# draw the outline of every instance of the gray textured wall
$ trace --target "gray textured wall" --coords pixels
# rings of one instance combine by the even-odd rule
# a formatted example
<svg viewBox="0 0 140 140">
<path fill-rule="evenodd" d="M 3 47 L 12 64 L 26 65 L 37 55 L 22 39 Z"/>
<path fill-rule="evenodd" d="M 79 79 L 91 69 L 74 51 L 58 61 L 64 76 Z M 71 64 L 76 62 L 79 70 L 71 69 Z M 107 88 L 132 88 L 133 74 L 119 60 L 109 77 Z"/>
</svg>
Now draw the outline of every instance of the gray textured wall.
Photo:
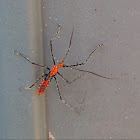
<svg viewBox="0 0 140 140">
<path fill-rule="evenodd" d="M 13 51 L 14 49 L 23 53 L 31 59 L 37 62 L 41 63 L 42 58 L 39 56 L 42 56 L 42 32 L 40 31 L 42 23 L 41 14 L 41 0 L 0 0 L 0 139 L 25 139 L 46 138 L 46 125 L 45 106 L 46 108 L 45 101 L 45 96 L 38 97 L 37 92 L 37 86 L 33 90 L 21 92 L 18 89 L 31 85 L 34 80 L 41 74 L 41 70 L 31 65 L 22 58 L 14 54 Z"/>
<path fill-rule="evenodd" d="M 1 63 L 0 75 L 0 138 L 15 138 L 19 139 L 30 138 L 47 138 L 47 131 L 51 131 L 56 139 L 133 139 L 140 138 L 139 128 L 140 130 L 140 110 L 139 112 L 140 98 L 139 94 L 140 86 L 139 66 L 140 52 L 139 42 L 140 30 L 139 26 L 140 20 L 139 16 L 140 12 L 140 0 L 124 0 L 120 1 L 102 0 L 44 0 L 40 1 L 36 0 L 0 0 L 0 65 Z M 71 105 L 81 112 L 79 116 L 73 112 L 66 106 L 60 102 L 56 86 L 53 80 L 44 95 L 40 96 L 37 95 L 37 85 L 30 91 L 19 92 L 19 89 L 29 85 L 33 83 L 35 79 L 43 73 L 42 69 L 31 65 L 23 59 L 13 53 L 13 50 L 17 50 L 23 53 L 33 61 L 39 63 L 46 63 L 51 69 L 52 65 L 49 44 L 50 38 L 55 34 L 58 24 L 61 24 L 62 28 L 58 38 L 53 43 L 54 52 L 56 59 L 60 61 L 64 55 L 68 47 L 70 37 L 73 25 L 75 28 L 70 53 L 64 63 L 71 64 L 84 61 L 92 50 L 100 43 L 105 44 L 100 49 L 96 51 L 85 66 L 79 68 L 92 71 L 105 76 L 112 77 L 120 77 L 116 80 L 107 80 L 90 74 L 86 74 L 70 85 L 67 84 L 58 76 L 59 85 L 63 98 Z M 76 72 L 68 68 L 59 71 L 68 79 L 71 80 L 82 73 Z"/>
<path fill-rule="evenodd" d="M 140 85 L 139 63 L 140 55 L 140 20 L 139 16 L 140 12 L 140 1 L 138 0 L 131 1 L 131 0 L 114 1 L 108 0 L 52 0 L 48 0 L 43 2 L 44 10 L 44 15 L 45 19 L 44 23 L 48 25 L 46 29 L 46 40 L 47 44 L 56 31 L 58 22 L 63 26 L 59 38 L 54 41 L 54 51 L 57 60 L 61 60 L 61 57 L 65 54 L 69 41 L 73 25 L 75 28 L 70 54 L 66 60 L 66 64 L 71 64 L 79 62 L 83 62 L 88 55 L 99 43 L 103 43 L 105 45 L 97 51 L 85 66 L 80 68 L 92 71 L 105 76 L 118 77 L 120 78 L 117 80 L 108 80 L 88 74 L 86 74 L 80 79 L 71 85 L 67 85 L 64 81 L 59 78 L 59 85 L 64 99 L 79 110 L 81 109 L 81 114 L 78 116 L 67 107 L 60 102 L 54 80 L 50 85 L 46 93 L 48 94 L 48 105 L 49 103 L 48 112 L 48 128 L 57 139 L 67 139 L 65 138 L 74 139 L 98 139 L 129 139 L 140 138 L 139 128 L 140 130 L 140 112 L 139 108 L 140 104 L 140 95 L 139 97 Z M 68 68 L 62 71 L 65 77 L 69 79 L 72 79 L 80 74 Z M 46 63 L 51 67 L 49 44 L 46 47 Z M 82 103 L 84 96 L 86 97 L 83 103 Z"/>
</svg>

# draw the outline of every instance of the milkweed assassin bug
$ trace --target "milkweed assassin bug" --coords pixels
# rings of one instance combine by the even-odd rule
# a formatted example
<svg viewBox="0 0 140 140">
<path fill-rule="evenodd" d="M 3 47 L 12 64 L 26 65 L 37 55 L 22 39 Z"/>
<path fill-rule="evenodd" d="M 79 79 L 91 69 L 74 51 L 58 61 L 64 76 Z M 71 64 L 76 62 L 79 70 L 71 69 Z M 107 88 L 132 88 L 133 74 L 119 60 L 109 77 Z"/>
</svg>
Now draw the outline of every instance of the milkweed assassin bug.
<svg viewBox="0 0 140 140">
<path fill-rule="evenodd" d="M 38 95 L 40 95 L 44 93 L 52 79 L 54 79 L 56 83 L 57 88 L 61 102 L 68 106 L 70 108 L 75 112 L 79 114 L 79 112 L 74 108 L 70 105 L 64 100 L 63 99 L 61 95 L 58 83 L 56 76 L 57 73 L 66 83 L 70 84 L 80 78 L 83 74 L 80 75 L 73 80 L 71 81 L 67 80 L 59 71 L 59 69 L 63 67 L 66 68 L 70 68 L 80 72 L 87 73 L 98 76 L 99 77 L 107 79 L 117 79 L 115 78 L 111 78 L 100 75 L 90 71 L 84 70 L 82 70 L 78 68 L 75 68 L 78 66 L 85 65 L 85 64 L 89 59 L 94 52 L 100 47 L 104 44 L 99 44 L 89 55 L 85 61 L 81 63 L 77 63 L 72 65 L 65 65 L 64 62 L 66 58 L 69 53 L 72 41 L 73 34 L 74 30 L 74 27 L 73 27 L 70 39 L 69 46 L 69 47 L 65 55 L 62 59 L 62 60 L 58 65 L 56 64 L 54 55 L 53 50 L 53 42 L 57 37 L 60 31 L 60 25 L 59 25 L 56 33 L 50 40 L 50 45 L 51 55 L 53 62 L 52 70 L 45 65 L 38 64 L 31 61 L 26 57 L 22 54 L 16 51 L 13 52 L 19 55 L 25 59 L 30 63 L 37 66 L 47 69 L 49 72 L 43 75 L 36 80 L 30 87 L 26 87 L 22 89 L 19 90 L 22 91 L 26 89 L 31 89 L 36 83 L 42 79 L 42 81 L 39 86 L 38 91 Z"/>
</svg>

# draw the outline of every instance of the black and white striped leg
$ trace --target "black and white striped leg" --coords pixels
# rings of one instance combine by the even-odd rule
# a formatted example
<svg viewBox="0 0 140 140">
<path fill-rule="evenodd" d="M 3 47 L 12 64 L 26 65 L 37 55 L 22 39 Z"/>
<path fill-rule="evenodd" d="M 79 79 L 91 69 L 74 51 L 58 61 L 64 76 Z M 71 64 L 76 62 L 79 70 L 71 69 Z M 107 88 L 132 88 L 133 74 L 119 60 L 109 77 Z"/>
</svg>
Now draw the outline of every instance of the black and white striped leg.
<svg viewBox="0 0 140 140">
<path fill-rule="evenodd" d="M 71 81 L 68 81 L 63 75 L 58 72 L 58 74 L 65 82 L 66 80 L 66 83 L 70 84 L 81 78 L 85 73 L 83 73 Z"/>
<path fill-rule="evenodd" d="M 40 80 L 44 77 L 48 75 L 46 74 L 43 75 L 36 80 L 30 87 L 26 87 L 22 89 L 19 90 L 21 91 L 25 90 L 30 89 Z"/>
<path fill-rule="evenodd" d="M 53 39 L 54 41 L 57 37 L 60 31 L 60 25 L 59 23 L 58 28 L 56 34 L 51 38 L 50 43 L 51 54 L 54 65 L 56 64 L 55 61 L 54 55 L 53 52 L 53 47 L 52 49 L 53 46 L 52 41 L 53 43 Z"/>
<path fill-rule="evenodd" d="M 13 52 L 17 55 L 21 56 L 22 57 L 28 61 L 30 63 L 37 66 L 45 68 L 49 70 L 51 70 L 45 65 L 43 65 L 35 63 L 29 60 L 30 59 L 26 57 L 21 53 L 14 50 Z"/>
<path fill-rule="evenodd" d="M 54 77 L 56 84 L 59 95 L 59 97 L 62 103 L 63 103 L 70 108 L 70 109 L 78 114 L 80 114 L 80 112 L 79 112 L 70 105 L 64 100 L 62 98 L 58 84 L 56 77 L 54 75 Z"/>
<path fill-rule="evenodd" d="M 83 63 L 79 63 L 71 65 L 65 65 L 62 67 L 73 67 L 78 66 L 85 65 L 85 64 L 89 59 L 94 52 L 100 47 L 104 44 L 99 44 L 89 55 L 85 61 Z"/>
</svg>

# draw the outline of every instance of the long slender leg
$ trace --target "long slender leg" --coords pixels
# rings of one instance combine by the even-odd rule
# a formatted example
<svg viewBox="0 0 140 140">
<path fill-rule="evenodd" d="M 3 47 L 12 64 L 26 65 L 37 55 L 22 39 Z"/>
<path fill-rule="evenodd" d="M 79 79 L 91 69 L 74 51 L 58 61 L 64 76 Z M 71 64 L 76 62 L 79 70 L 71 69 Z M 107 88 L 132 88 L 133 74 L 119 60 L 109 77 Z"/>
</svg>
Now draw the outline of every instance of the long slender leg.
<svg viewBox="0 0 140 140">
<path fill-rule="evenodd" d="M 90 71 L 83 70 L 71 67 L 70 68 L 72 69 L 83 72 L 89 73 L 97 76 L 102 78 L 114 80 L 112 79 L 119 79 L 117 78 L 111 78 L 100 75 Z"/>
<path fill-rule="evenodd" d="M 22 54 L 14 50 L 13 52 L 17 55 L 18 55 L 22 57 L 28 61 L 30 63 L 34 65 L 38 65 L 36 66 L 47 68 L 49 70 L 50 70 L 47 66 L 35 63 L 29 60 L 30 59 L 26 57 Z"/>
<path fill-rule="evenodd" d="M 42 78 L 48 75 L 46 74 L 43 75 L 36 80 L 30 87 L 26 87 L 22 89 L 19 90 L 21 91 L 25 90 L 30 89 Z"/>
<path fill-rule="evenodd" d="M 60 25 L 59 23 L 58 28 L 56 34 L 51 38 L 50 43 L 51 54 L 54 65 L 55 65 L 55 60 L 53 52 L 53 47 L 52 49 L 53 45 L 52 46 L 53 39 L 54 41 L 57 37 L 60 31 Z"/>
<path fill-rule="evenodd" d="M 54 75 L 54 78 L 56 82 L 57 89 L 59 94 L 59 97 L 62 103 L 63 103 L 70 108 L 72 108 L 70 109 L 78 114 L 80 114 L 80 112 L 79 112 L 71 106 L 64 100 L 62 98 L 58 84 L 56 77 Z"/>
<path fill-rule="evenodd" d="M 58 72 L 58 74 L 62 79 L 66 81 L 66 83 L 70 84 L 82 77 L 85 73 L 83 73 L 71 81 L 67 80 L 63 75 Z"/>
<path fill-rule="evenodd" d="M 69 47 L 65 55 L 62 60 L 62 63 L 64 61 L 70 50 L 71 45 L 72 41 L 73 34 L 74 30 L 74 27 L 73 27 L 70 40 L 69 45 Z"/>
<path fill-rule="evenodd" d="M 94 52 L 100 47 L 104 44 L 99 44 L 89 55 L 86 60 L 82 63 L 78 63 L 73 65 L 65 65 L 62 67 L 73 67 L 82 65 L 86 65 L 85 64 L 89 59 Z"/>
</svg>

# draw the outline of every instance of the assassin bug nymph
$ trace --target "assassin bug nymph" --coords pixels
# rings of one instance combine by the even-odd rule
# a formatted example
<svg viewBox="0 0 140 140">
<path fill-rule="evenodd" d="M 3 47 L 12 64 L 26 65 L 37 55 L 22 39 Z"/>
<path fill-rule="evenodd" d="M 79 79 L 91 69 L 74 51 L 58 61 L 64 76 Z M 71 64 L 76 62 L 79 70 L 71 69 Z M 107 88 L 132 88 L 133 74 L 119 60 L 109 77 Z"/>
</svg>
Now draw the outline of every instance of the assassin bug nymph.
<svg viewBox="0 0 140 140">
<path fill-rule="evenodd" d="M 57 37 L 60 31 L 60 25 L 59 25 L 56 33 L 50 40 L 50 44 L 51 54 L 53 62 L 53 66 L 52 69 L 49 68 L 45 65 L 38 64 L 31 61 L 26 57 L 22 54 L 16 51 L 13 52 L 19 55 L 25 59 L 30 63 L 37 66 L 47 69 L 49 71 L 48 73 L 43 75 L 40 77 L 29 87 L 24 88 L 19 91 L 22 91 L 26 89 L 31 89 L 38 81 L 42 79 L 42 81 L 40 85 L 39 86 L 38 91 L 38 95 L 40 95 L 44 93 L 52 79 L 54 79 L 56 83 L 57 88 L 61 102 L 68 106 L 70 108 L 75 112 L 79 114 L 79 112 L 70 105 L 64 100 L 63 99 L 60 92 L 59 86 L 57 81 L 56 74 L 58 74 L 66 83 L 70 84 L 78 79 L 83 75 L 81 73 L 81 75 L 77 77 L 73 80 L 71 82 L 64 77 L 59 71 L 59 69 L 63 67 L 65 68 L 69 68 L 73 69 L 77 71 L 80 71 L 84 73 L 88 73 L 107 79 L 117 79 L 115 78 L 111 78 L 100 75 L 90 71 L 84 70 L 83 70 L 76 68 L 75 67 L 83 65 L 85 65 L 85 64 L 91 56 L 97 49 L 103 45 L 104 44 L 99 44 L 89 55 L 86 60 L 82 63 L 78 63 L 71 65 L 66 65 L 65 66 L 64 61 L 69 53 L 71 45 L 74 29 L 74 27 L 73 27 L 70 39 L 69 46 L 69 47 L 64 57 L 63 57 L 61 62 L 57 65 L 56 64 L 53 52 L 53 47 L 52 43 Z"/>
</svg>

